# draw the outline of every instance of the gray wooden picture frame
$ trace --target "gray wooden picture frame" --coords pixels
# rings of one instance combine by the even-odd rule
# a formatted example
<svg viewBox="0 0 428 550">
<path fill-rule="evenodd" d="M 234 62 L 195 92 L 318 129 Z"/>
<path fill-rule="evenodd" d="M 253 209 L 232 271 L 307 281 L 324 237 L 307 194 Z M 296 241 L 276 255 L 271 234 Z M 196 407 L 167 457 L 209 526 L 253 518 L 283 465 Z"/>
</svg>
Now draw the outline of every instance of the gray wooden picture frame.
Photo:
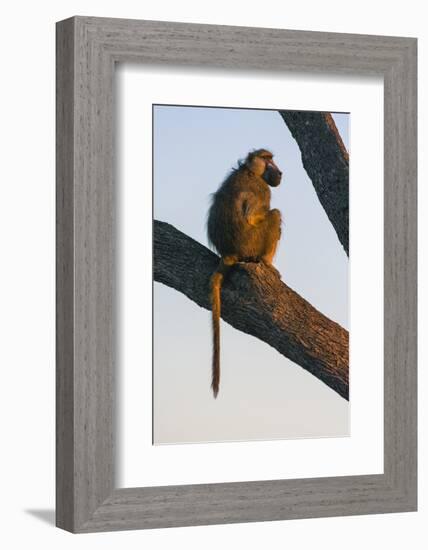
<svg viewBox="0 0 428 550">
<path fill-rule="evenodd" d="M 417 500 L 416 271 L 417 267 L 416 146 L 417 41 L 412 38 L 343 34 L 83 17 L 74 17 L 57 23 L 57 251 L 56 514 L 57 526 L 73 532 L 85 532 L 211 524 L 410 511 L 416 510 Z M 384 474 L 340 477 L 133 488 L 114 487 L 115 450 L 114 415 L 115 315 L 115 217 L 113 97 L 114 72 L 117 61 L 176 66 L 205 66 L 252 71 L 334 72 L 341 74 L 381 75 L 384 80 L 384 294 Z"/>
</svg>

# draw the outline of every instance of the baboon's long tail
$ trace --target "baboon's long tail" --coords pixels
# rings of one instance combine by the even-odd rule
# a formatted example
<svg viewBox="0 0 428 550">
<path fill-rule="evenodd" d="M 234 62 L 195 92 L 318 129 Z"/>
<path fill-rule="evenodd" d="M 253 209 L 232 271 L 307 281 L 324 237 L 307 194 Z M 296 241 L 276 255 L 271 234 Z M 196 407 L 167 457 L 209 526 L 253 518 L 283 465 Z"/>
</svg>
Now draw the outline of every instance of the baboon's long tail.
<svg viewBox="0 0 428 550">
<path fill-rule="evenodd" d="M 223 281 L 227 273 L 231 268 L 237 262 L 237 258 L 233 256 L 225 256 L 220 261 L 220 263 L 216 271 L 211 278 L 211 292 L 212 314 L 213 336 L 213 349 L 212 372 L 212 382 L 211 386 L 213 390 L 214 397 L 216 398 L 219 390 L 220 374 L 220 327 L 221 305 L 221 289 Z"/>
<path fill-rule="evenodd" d="M 218 270 L 211 276 L 211 292 L 212 314 L 213 344 L 212 367 L 212 381 L 211 385 L 214 397 L 216 398 L 219 390 L 220 374 L 220 326 L 221 304 L 221 290 L 224 274 L 221 263 Z"/>
</svg>

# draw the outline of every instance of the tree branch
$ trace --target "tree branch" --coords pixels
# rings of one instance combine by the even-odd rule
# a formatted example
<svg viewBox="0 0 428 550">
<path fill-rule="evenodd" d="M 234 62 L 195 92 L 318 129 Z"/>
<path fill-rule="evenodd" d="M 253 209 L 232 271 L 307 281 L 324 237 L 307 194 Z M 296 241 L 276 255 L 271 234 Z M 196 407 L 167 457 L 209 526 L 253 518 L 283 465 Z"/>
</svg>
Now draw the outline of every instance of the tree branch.
<svg viewBox="0 0 428 550">
<path fill-rule="evenodd" d="M 301 152 L 303 165 L 313 184 L 319 199 L 329 219 L 332 224 L 345 251 L 349 255 L 349 156 L 330 113 L 325 113 L 302 111 L 286 111 L 280 110 L 279 112 L 297 143 Z"/>
<path fill-rule="evenodd" d="M 249 263 L 237 265 L 226 279 L 222 293 L 222 318 L 235 328 L 256 337 L 270 345 L 283 355 L 307 370 L 343 397 L 349 400 L 348 379 L 348 332 L 322 314 L 290 288 L 282 282 L 277 271 L 262 264 Z M 167 223 L 154 220 L 154 279 L 181 292 L 201 307 L 211 309 L 209 298 L 209 281 L 219 262 L 219 258 L 205 247 Z"/>
</svg>

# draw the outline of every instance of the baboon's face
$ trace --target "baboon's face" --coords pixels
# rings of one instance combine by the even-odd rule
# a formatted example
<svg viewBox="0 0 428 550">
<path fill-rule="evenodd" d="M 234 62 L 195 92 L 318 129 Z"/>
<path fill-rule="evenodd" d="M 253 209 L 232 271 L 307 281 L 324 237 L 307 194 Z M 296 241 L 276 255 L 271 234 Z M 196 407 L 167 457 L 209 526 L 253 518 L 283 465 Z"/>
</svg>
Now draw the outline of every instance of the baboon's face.
<svg viewBox="0 0 428 550">
<path fill-rule="evenodd" d="M 263 178 L 269 186 L 275 187 L 279 185 L 281 181 L 282 173 L 273 160 L 273 155 L 268 151 L 262 149 L 249 155 L 247 163 L 249 167 L 254 174 Z"/>
<path fill-rule="evenodd" d="M 262 176 L 263 178 L 270 186 L 275 187 L 279 185 L 282 177 L 282 173 L 277 166 L 273 160 L 273 156 L 270 152 L 265 152 L 259 157 L 263 160 L 265 167 L 264 172 Z"/>
<path fill-rule="evenodd" d="M 279 185 L 281 181 L 282 173 L 273 161 L 273 160 L 268 161 L 270 162 L 266 162 L 266 166 L 265 171 L 262 177 L 270 186 L 275 187 Z"/>
</svg>

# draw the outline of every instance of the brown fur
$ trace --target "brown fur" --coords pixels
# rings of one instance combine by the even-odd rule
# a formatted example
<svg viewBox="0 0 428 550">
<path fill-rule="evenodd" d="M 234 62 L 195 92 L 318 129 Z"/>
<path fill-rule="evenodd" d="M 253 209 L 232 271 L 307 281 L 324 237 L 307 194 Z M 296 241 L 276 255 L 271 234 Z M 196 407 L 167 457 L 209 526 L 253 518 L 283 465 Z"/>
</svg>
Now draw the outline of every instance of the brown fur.
<svg viewBox="0 0 428 550">
<path fill-rule="evenodd" d="M 219 267 L 211 278 L 211 293 L 213 336 L 212 386 L 214 397 L 218 396 L 220 376 L 220 327 L 221 305 L 221 289 L 225 276 L 234 264 L 241 261 L 262 261 L 270 265 L 274 256 L 281 233 L 281 215 L 278 209 L 270 210 L 270 186 L 280 185 L 281 173 L 273 161 L 271 153 L 263 148 L 249 153 L 245 161 L 240 163 L 237 169 L 233 170 L 214 194 L 208 217 L 208 238 L 221 257 Z"/>
</svg>

